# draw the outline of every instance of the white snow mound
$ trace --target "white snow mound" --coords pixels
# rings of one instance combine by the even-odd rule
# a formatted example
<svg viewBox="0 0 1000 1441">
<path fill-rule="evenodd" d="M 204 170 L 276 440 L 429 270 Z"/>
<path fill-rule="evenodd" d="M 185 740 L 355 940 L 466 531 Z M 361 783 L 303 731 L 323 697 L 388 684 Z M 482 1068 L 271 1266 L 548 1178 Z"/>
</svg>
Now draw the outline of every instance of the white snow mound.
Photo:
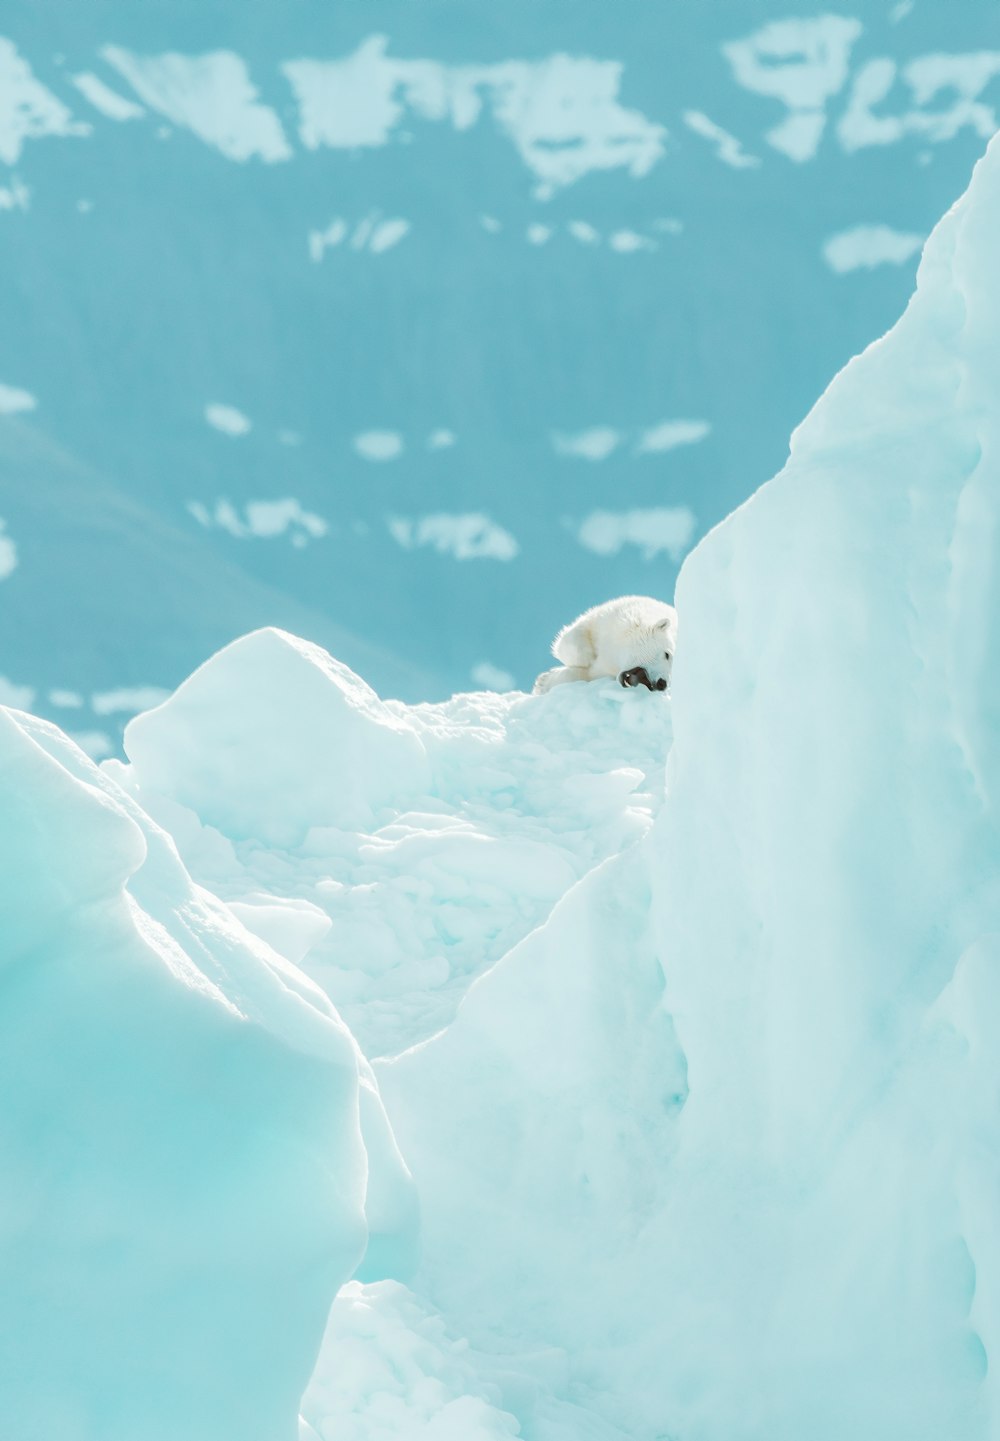
<svg viewBox="0 0 1000 1441">
<path fill-rule="evenodd" d="M 426 785 L 427 769 L 420 740 L 405 720 L 392 713 L 356 675 L 317 646 L 270 627 L 236 640 L 199 669 L 163 705 L 134 719 L 126 729 L 126 750 L 151 788 L 167 793 L 233 838 L 260 837 L 280 844 L 300 840 L 312 826 L 366 824 L 377 811 Z"/>
<path fill-rule="evenodd" d="M 192 876 L 228 902 L 245 924 L 322 984 L 368 1055 L 394 1054 L 446 1025 L 471 981 L 541 923 L 564 893 L 599 861 L 617 853 L 646 833 L 662 801 L 664 763 L 670 740 L 670 700 L 663 693 L 634 695 L 613 682 L 568 686 L 544 697 L 474 692 L 442 704 L 411 707 L 378 700 L 358 678 L 317 648 L 269 630 L 236 643 L 209 661 L 164 705 L 130 723 L 124 742 L 132 764 L 105 767 L 174 838 Z"/>
</svg>

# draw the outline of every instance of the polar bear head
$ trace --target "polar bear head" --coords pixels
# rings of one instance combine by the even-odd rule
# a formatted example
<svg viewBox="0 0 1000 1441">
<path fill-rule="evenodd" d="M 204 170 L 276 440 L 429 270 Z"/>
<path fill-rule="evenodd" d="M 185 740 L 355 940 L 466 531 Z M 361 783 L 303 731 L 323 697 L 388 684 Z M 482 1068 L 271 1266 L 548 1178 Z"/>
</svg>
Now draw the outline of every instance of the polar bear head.
<svg viewBox="0 0 1000 1441">
<path fill-rule="evenodd" d="M 637 626 L 620 637 L 610 637 L 606 655 L 599 656 L 622 685 L 627 687 L 644 686 L 651 690 L 665 690 L 669 687 L 673 660 L 676 647 L 676 612 L 651 624 Z"/>
<path fill-rule="evenodd" d="M 627 595 L 594 607 L 560 632 L 553 645 L 553 654 L 566 666 L 574 669 L 573 679 L 616 678 L 624 687 L 644 686 L 652 690 L 665 690 L 669 684 L 677 634 L 677 613 L 673 607 L 652 597 Z"/>
</svg>

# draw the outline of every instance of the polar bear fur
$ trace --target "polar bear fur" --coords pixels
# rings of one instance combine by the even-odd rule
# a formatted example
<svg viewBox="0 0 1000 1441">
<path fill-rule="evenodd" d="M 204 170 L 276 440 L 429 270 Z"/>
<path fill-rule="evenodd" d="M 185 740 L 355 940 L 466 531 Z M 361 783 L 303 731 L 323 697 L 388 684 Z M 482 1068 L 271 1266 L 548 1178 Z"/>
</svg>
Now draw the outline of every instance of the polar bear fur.
<svg viewBox="0 0 1000 1441">
<path fill-rule="evenodd" d="M 644 667 L 653 685 L 660 679 L 669 684 L 677 633 L 677 613 L 673 606 L 647 596 L 625 596 L 592 607 L 560 631 L 552 645 L 552 654 L 563 664 L 539 675 L 534 684 L 534 693 L 546 692 L 556 685 L 568 682 L 592 680 L 604 677 L 618 678 L 635 667 Z"/>
</svg>

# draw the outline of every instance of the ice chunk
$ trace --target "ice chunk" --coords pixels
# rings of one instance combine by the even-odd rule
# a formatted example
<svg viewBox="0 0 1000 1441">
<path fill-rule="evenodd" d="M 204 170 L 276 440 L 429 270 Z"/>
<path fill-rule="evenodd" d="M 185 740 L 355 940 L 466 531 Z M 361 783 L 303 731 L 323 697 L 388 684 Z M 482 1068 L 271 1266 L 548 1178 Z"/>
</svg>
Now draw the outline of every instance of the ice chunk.
<svg viewBox="0 0 1000 1441">
<path fill-rule="evenodd" d="M 328 1303 L 364 1248 L 365 1161 L 359 1125 L 358 1060 L 351 1038 L 318 990 L 245 932 L 228 910 L 187 878 L 169 839 L 54 726 L 0 709 L 0 995 L 0 1166 L 5 1180 L 0 1232 L 1 1415 L 10 1437 L 72 1436 L 75 1441 L 268 1441 L 291 1435 Z"/>
<path fill-rule="evenodd" d="M 335 666 L 336 685 L 298 655 L 310 684 L 287 676 L 289 639 L 263 649 L 250 637 L 236 670 L 227 652 L 208 664 L 165 708 L 134 723 L 127 736 L 134 764 L 104 767 L 171 833 L 192 875 L 227 901 L 253 931 L 306 969 L 324 987 L 369 1055 L 396 1052 L 446 1025 L 471 980 L 545 919 L 554 904 L 588 868 L 645 833 L 661 802 L 663 767 L 670 740 L 670 698 L 628 693 L 615 683 L 595 683 L 564 695 L 464 694 L 442 704 L 409 708 L 393 701 L 381 707 L 361 681 Z M 402 729 L 403 751 L 384 752 L 399 737 L 361 719 L 351 727 L 345 772 L 355 781 L 370 773 L 386 796 L 385 808 L 345 830 L 339 761 L 345 725 L 341 687 L 361 695 Z M 317 787 L 327 773 L 337 794 L 322 825 L 316 825 Z M 262 702 L 248 698 L 246 675 L 252 671 Z M 198 690 L 198 707 L 186 699 L 189 686 Z"/>
<path fill-rule="evenodd" d="M 125 730 L 125 747 L 139 783 L 196 811 L 199 816 L 231 839 L 255 837 L 283 845 L 302 839 L 311 827 L 355 828 L 368 823 L 381 808 L 427 789 L 428 768 L 421 741 L 406 721 L 388 709 L 361 680 L 319 647 L 275 629 L 263 629 L 233 643 L 195 672 L 165 704 L 134 719 Z"/>
<path fill-rule="evenodd" d="M 304 1435 L 323 1441 L 457 1441 L 506 1441 L 521 1434 L 514 1417 L 499 1407 L 499 1388 L 482 1377 L 465 1341 L 449 1334 L 446 1323 L 433 1307 L 397 1283 L 385 1282 L 374 1286 L 351 1283 L 343 1288 L 332 1308 L 316 1374 L 303 1400 L 303 1417 L 309 1429 Z"/>
</svg>

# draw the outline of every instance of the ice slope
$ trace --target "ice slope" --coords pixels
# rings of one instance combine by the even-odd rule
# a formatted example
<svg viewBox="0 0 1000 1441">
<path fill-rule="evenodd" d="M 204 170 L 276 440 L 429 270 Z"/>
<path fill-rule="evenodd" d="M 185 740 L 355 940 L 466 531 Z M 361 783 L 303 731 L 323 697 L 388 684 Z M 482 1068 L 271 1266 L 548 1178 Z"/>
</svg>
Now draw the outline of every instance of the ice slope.
<svg viewBox="0 0 1000 1441">
<path fill-rule="evenodd" d="M 366 1190 L 374 1228 L 406 1210 L 407 1184 L 364 1062 L 323 993 L 243 928 L 221 902 L 189 880 L 169 839 L 53 725 L 0 707 L 0 1091 L 0 1160 L 4 1197 L 0 1218 L 0 1412 L 4 1434 L 26 1441 L 294 1440 L 298 1406 L 333 1295 L 366 1250 Z"/>
<path fill-rule="evenodd" d="M 670 701 L 660 694 L 635 698 L 611 681 L 544 698 L 486 693 L 461 694 L 442 704 L 411 707 L 379 700 L 366 684 L 316 646 L 277 630 L 264 630 L 241 639 L 210 660 L 160 706 L 135 718 L 126 729 L 127 766 L 108 761 L 107 770 L 173 835 L 192 874 L 228 902 L 244 922 L 324 986 L 368 1055 L 394 1054 L 447 1023 L 470 981 L 545 919 L 555 902 L 591 867 L 644 835 L 660 805 L 670 732 Z"/>
<path fill-rule="evenodd" d="M 795 435 L 786 469 L 700 545 L 683 570 L 678 596 L 685 634 L 674 677 L 674 738 L 664 810 L 641 847 L 585 879 L 538 931 L 478 982 L 445 1033 L 379 1068 L 390 1116 L 422 1197 L 426 1257 L 419 1281 L 457 1328 L 479 1344 L 564 1347 L 570 1358 L 567 1386 L 630 1436 L 706 1441 L 835 1441 L 986 1441 L 997 1434 L 1000 1276 L 996 1226 L 1000 1083 L 993 1037 L 1000 1021 L 996 528 L 1000 489 L 1000 287 L 994 258 L 1000 229 L 1000 147 L 994 142 L 966 194 L 935 230 L 921 264 L 916 296 L 895 328 L 843 371 Z M 666 983 L 658 1005 L 651 955 Z"/>
</svg>

